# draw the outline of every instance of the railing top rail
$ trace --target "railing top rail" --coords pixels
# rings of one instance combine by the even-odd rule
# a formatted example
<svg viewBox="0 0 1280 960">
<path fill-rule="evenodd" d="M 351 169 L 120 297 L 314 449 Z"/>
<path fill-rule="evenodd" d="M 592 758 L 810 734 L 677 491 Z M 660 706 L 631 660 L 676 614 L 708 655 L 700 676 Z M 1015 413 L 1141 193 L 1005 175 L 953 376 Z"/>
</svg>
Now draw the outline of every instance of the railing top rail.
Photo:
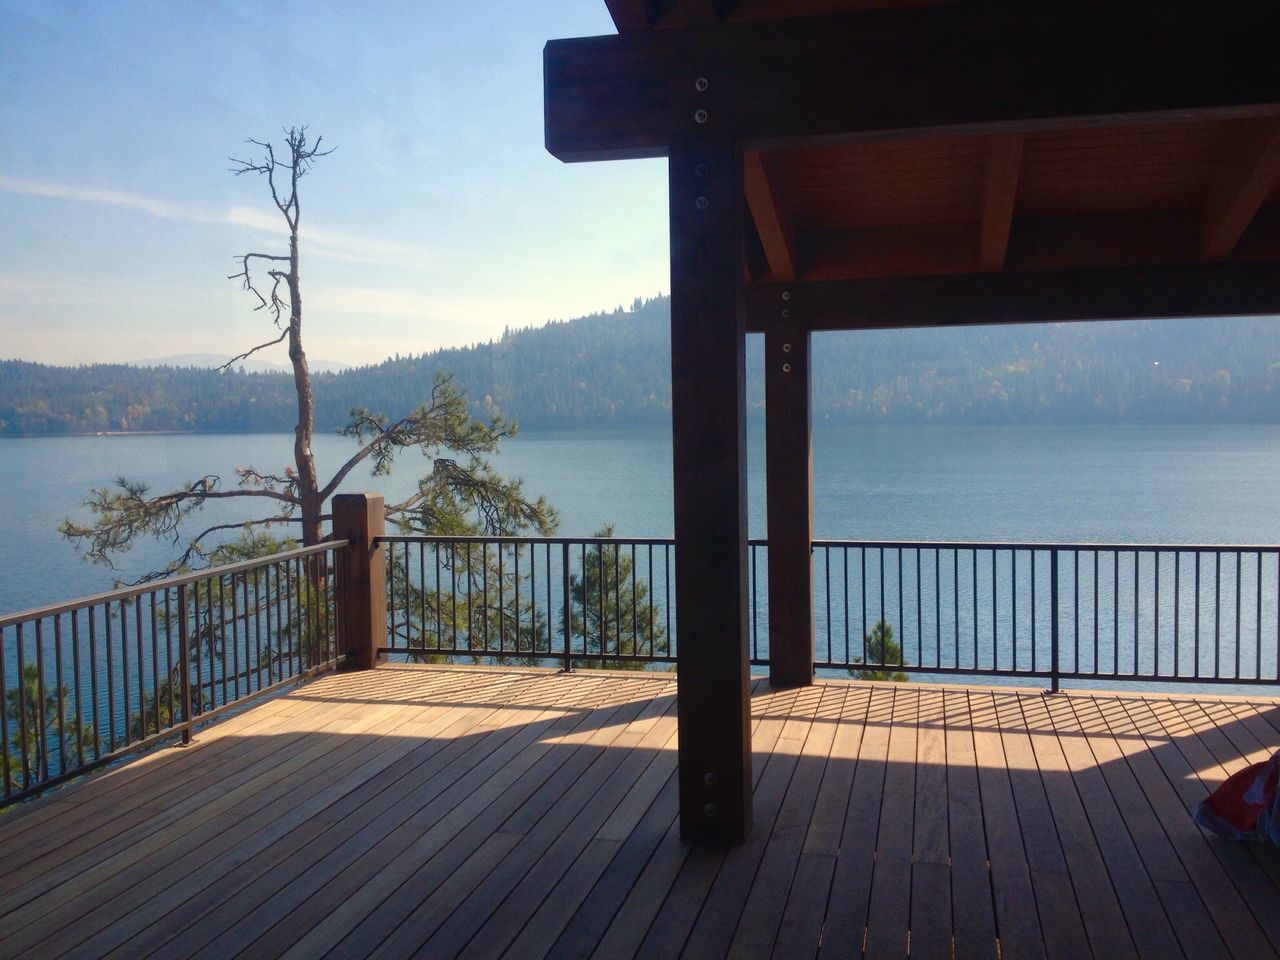
<svg viewBox="0 0 1280 960">
<path fill-rule="evenodd" d="M 1126 552 L 1218 552 L 1241 553 L 1280 553 L 1280 544 L 1183 544 L 1080 542 L 933 541 L 929 540 L 828 540 L 814 539 L 814 547 L 853 547 L 921 549 L 1034 550 Z M 765 545 L 767 541 L 753 539 L 752 544 Z"/>
<path fill-rule="evenodd" d="M 264 557 L 204 569 L 174 577 L 31 609 L 0 617 L 0 630 L 18 624 L 54 616 L 85 608 L 128 599 L 205 580 L 210 578 L 235 574 L 270 564 L 307 557 L 333 550 L 346 545 L 345 541 L 329 540 L 320 544 L 295 549 Z"/>
<path fill-rule="evenodd" d="M 531 543 L 557 545 L 637 545 L 670 546 L 674 544 L 673 538 L 592 537 L 539 537 L 517 536 L 442 536 L 420 535 L 385 535 L 374 538 L 374 543 L 410 543 L 505 544 L 526 545 Z"/>
<path fill-rule="evenodd" d="M 1072 542 L 904 540 L 838 539 L 813 539 L 813 547 L 840 548 L 942 549 L 1090 551 L 1280 553 L 1280 544 L 1192 544 L 1097 542 Z M 563 545 L 642 545 L 669 546 L 674 544 L 674 538 L 482 536 L 383 535 L 374 539 L 378 543 L 540 544 Z M 748 541 L 750 546 L 768 546 L 767 538 L 753 538 Z"/>
</svg>

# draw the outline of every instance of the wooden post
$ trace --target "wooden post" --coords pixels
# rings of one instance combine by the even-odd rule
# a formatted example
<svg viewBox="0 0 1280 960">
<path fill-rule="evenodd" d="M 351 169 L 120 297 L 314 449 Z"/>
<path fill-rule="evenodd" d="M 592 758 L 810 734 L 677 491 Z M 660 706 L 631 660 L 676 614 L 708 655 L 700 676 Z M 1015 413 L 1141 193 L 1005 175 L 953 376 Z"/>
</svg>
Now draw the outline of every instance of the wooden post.
<svg viewBox="0 0 1280 960">
<path fill-rule="evenodd" d="M 374 541 L 385 532 L 384 499 L 381 494 L 336 494 L 332 500 L 333 528 L 335 537 L 348 540 L 351 546 L 337 552 L 337 617 L 341 649 L 345 652 L 347 669 L 369 669 L 378 663 L 378 648 L 387 645 L 387 601 L 385 551 L 383 545 Z"/>
<path fill-rule="evenodd" d="M 812 468 L 810 402 L 810 334 L 794 318 L 792 300 L 779 298 L 776 320 L 765 333 L 766 441 L 770 682 L 775 686 L 803 686 L 813 682 L 814 652 L 812 565 Z"/>
<path fill-rule="evenodd" d="M 673 141 L 669 149 L 674 502 L 679 738 L 680 834 L 685 841 L 742 842 L 752 823 L 749 660 L 748 645 L 745 433 L 745 313 L 742 302 L 742 153 L 731 134 L 698 131 Z"/>
</svg>

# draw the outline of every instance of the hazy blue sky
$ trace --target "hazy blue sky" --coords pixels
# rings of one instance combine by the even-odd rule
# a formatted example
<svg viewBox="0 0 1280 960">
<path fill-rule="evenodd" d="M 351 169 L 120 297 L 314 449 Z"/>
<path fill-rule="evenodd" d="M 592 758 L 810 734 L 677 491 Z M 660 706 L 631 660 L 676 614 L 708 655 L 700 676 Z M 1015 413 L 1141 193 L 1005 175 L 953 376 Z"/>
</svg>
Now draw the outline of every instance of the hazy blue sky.
<svg viewBox="0 0 1280 960">
<path fill-rule="evenodd" d="M 71 363 L 200 352 L 232 353 L 270 336 L 270 321 L 226 275 L 235 271 L 234 254 L 282 242 L 261 180 L 231 175 L 228 156 L 243 156 L 245 137 L 279 138 L 281 127 L 302 122 L 336 149 L 303 184 L 303 280 L 308 352 L 315 358 L 359 362 L 492 338 L 502 330 L 614 307 L 668 287 L 665 163 L 658 161 L 563 165 L 543 149 L 541 51 L 547 39 L 614 32 L 603 0 L 419 0 L 415 2 L 232 2 L 0 0 L 0 357 Z"/>
</svg>

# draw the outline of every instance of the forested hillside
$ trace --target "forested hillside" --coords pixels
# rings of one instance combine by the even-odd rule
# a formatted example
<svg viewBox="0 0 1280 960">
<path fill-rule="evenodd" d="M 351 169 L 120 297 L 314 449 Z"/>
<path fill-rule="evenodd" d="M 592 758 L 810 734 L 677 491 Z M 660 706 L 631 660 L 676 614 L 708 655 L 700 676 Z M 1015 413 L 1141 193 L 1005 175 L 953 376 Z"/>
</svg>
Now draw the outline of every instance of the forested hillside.
<svg viewBox="0 0 1280 960">
<path fill-rule="evenodd" d="M 1243 422 L 1280 420 L 1280 320 L 1268 318 L 1039 325 L 815 335 L 813 388 L 815 419 L 851 422 Z M 611 427 L 666 424 L 670 416 L 669 299 L 661 297 L 609 313 L 508 332 L 494 342 L 387 360 L 379 365 L 314 376 L 318 429 L 337 429 L 356 405 L 395 416 L 426 400 L 435 373 L 452 372 L 479 414 L 494 408 L 528 428 Z M 4 360 L 0 365 L 0 435 L 165 430 L 241 432 L 291 430 L 295 405 L 288 374 L 108 365 L 67 368 Z M 748 403 L 754 412 L 763 408 L 762 337 L 748 340 Z"/>
</svg>

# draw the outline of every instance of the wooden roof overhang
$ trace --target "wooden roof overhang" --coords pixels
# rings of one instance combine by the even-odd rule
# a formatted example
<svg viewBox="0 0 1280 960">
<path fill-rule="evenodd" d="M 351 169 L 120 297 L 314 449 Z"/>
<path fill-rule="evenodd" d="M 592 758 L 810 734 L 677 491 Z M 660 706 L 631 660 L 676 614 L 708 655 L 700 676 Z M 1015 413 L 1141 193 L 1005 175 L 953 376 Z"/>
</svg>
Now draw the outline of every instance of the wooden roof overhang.
<svg viewBox="0 0 1280 960">
<path fill-rule="evenodd" d="M 731 131 L 744 150 L 748 330 L 761 331 L 778 315 L 782 287 L 792 294 L 791 311 L 811 329 L 1154 316 L 1280 313 L 1280 2 L 914 3 L 802 0 L 666 2 L 607 0 L 621 35 L 552 41 L 545 47 L 546 141 L 549 152 L 566 161 L 666 156 L 672 140 L 702 131 Z"/>
<path fill-rule="evenodd" d="M 769 676 L 776 685 L 807 684 L 813 680 L 812 494 L 809 396 L 810 334 L 816 330 L 1136 317 L 1280 314 L 1280 99 L 1280 0 L 1124 0 L 1018 4 L 973 0 L 921 4 L 891 0 L 607 0 L 620 35 L 548 42 L 544 53 L 547 148 L 564 161 L 667 156 L 671 245 L 673 454 L 681 835 L 687 840 L 741 841 L 752 825 L 752 786 L 748 659 L 744 364 L 745 332 L 765 333 Z"/>
</svg>

